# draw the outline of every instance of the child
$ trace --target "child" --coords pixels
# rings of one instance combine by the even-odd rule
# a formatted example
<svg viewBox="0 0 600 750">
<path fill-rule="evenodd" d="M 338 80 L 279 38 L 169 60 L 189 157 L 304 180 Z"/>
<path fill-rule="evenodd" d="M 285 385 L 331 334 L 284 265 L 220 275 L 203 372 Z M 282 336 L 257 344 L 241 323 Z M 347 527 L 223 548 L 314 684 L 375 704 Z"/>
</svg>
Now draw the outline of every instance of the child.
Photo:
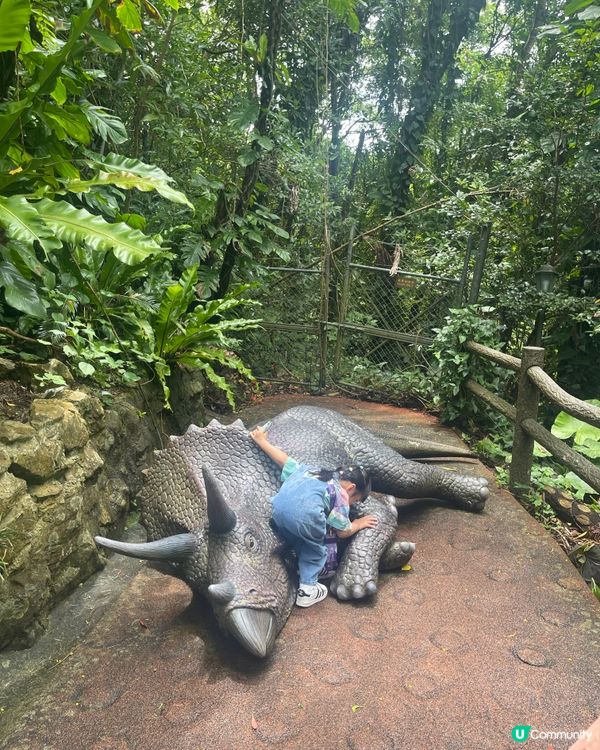
<svg viewBox="0 0 600 750">
<path fill-rule="evenodd" d="M 317 581 L 327 558 L 326 539 L 327 527 L 332 527 L 340 538 L 349 537 L 361 529 L 374 527 L 377 523 L 376 516 L 365 516 L 353 521 L 349 520 L 349 505 L 365 499 L 370 491 L 370 481 L 366 472 L 360 466 L 340 467 L 334 471 L 310 468 L 290 457 L 281 449 L 271 444 L 263 428 L 258 427 L 249 434 L 260 448 L 276 463 L 282 468 L 282 487 L 272 500 L 272 518 L 280 534 L 287 540 L 297 553 L 300 578 L 296 604 L 301 607 L 309 607 L 327 597 L 327 588 Z"/>
</svg>

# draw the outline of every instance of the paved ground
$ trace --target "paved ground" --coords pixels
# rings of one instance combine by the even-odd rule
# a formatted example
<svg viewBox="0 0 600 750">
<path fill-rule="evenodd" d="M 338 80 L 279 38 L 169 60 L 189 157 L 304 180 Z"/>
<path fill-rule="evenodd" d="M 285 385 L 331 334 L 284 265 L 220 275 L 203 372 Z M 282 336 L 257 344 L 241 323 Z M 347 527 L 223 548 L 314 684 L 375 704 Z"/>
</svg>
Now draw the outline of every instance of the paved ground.
<svg viewBox="0 0 600 750">
<path fill-rule="evenodd" d="M 52 667 L 31 678 L 23 696 L 14 669 L 26 669 L 18 655 L 1 654 L 0 686 L 0 749 L 15 750 L 235 750 L 239 748 L 387 750 L 502 750 L 513 748 L 566 750 L 575 740 L 545 738 L 515 744 L 510 737 L 514 725 L 527 725 L 540 732 L 575 732 L 586 729 L 600 713 L 600 608 L 558 546 L 507 492 L 495 488 L 483 515 L 471 515 L 426 501 L 405 503 L 398 537 L 418 543 L 411 571 L 383 575 L 376 599 L 363 603 L 341 603 L 332 598 L 309 610 L 295 610 L 280 636 L 272 659 L 259 663 L 218 632 L 205 602 L 193 598 L 185 585 L 147 568 L 142 562 L 112 560 L 109 576 L 127 581 L 113 606 L 105 596 L 94 613 L 95 624 L 86 634 L 74 635 L 67 615 L 45 640 Z M 336 408 L 364 423 L 456 444 L 459 439 L 428 416 L 390 407 L 347 400 L 319 398 L 311 402 Z M 248 427 L 300 399 L 276 397 L 242 414 Z M 491 475 L 483 466 L 450 464 L 450 469 Z M 92 598 L 99 582 L 93 582 L 84 597 Z"/>
</svg>

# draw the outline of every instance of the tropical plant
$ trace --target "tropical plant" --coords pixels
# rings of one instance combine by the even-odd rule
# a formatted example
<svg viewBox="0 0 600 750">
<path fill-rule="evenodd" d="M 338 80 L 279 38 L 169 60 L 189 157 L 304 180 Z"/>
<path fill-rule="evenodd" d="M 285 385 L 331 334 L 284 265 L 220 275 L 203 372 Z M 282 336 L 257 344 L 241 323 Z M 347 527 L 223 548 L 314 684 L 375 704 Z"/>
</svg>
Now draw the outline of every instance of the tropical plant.
<svg viewBox="0 0 600 750">
<path fill-rule="evenodd" d="M 471 377 L 495 393 L 502 392 L 510 372 L 484 358 L 473 355 L 464 346 L 465 342 L 472 340 L 496 349 L 501 348 L 499 323 L 491 317 L 495 310 L 490 307 L 467 306 L 451 310 L 444 326 L 436 330 L 436 336 L 432 345 L 432 350 L 436 363 L 431 372 L 433 399 L 434 404 L 441 409 L 442 418 L 449 421 L 459 421 L 463 424 L 474 418 L 481 423 L 490 422 L 498 429 L 504 420 L 463 389 L 464 382 Z"/>
<path fill-rule="evenodd" d="M 239 332 L 258 327 L 260 320 L 227 317 L 233 309 L 252 302 L 241 297 L 249 285 L 241 285 L 223 298 L 194 304 L 198 275 L 197 266 L 192 266 L 183 273 L 178 283 L 167 287 L 152 323 L 154 336 L 154 368 L 163 387 L 167 405 L 170 393 L 167 381 L 174 364 L 200 370 L 206 378 L 224 392 L 231 407 L 235 405 L 232 389 L 226 380 L 215 368 L 230 368 L 252 381 L 253 375 L 233 350 L 236 341 L 231 337 Z"/>
</svg>

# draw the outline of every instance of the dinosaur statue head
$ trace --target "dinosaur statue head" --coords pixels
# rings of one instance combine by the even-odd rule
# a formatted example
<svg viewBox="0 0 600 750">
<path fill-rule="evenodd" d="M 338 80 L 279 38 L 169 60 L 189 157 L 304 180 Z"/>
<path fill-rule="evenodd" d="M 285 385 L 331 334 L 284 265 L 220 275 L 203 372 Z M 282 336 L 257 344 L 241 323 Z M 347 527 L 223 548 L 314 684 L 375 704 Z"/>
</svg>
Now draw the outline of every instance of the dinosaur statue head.
<svg viewBox="0 0 600 750">
<path fill-rule="evenodd" d="M 229 505 L 215 477 L 208 469 L 204 467 L 203 474 L 207 502 L 208 532 L 207 596 L 219 623 L 249 651 L 259 657 L 267 656 L 292 607 L 296 588 L 291 584 L 292 577 L 283 555 L 283 545 L 265 519 L 250 512 L 244 503 L 235 512 Z"/>
<path fill-rule="evenodd" d="M 284 554 L 284 546 L 271 527 L 265 507 L 265 489 L 247 478 L 254 462 L 249 460 L 241 481 L 232 483 L 228 478 L 219 479 L 209 467 L 190 464 L 186 455 L 178 450 L 175 439 L 168 450 L 159 452 L 153 469 L 146 473 L 148 490 L 142 494 L 144 519 L 151 541 L 133 545 L 96 536 L 97 543 L 122 554 L 162 563 L 161 569 L 183 579 L 190 587 L 206 596 L 220 625 L 254 655 L 263 659 L 271 652 L 278 634 L 289 616 L 295 596 L 295 583 Z M 275 488 L 266 493 L 267 508 L 269 497 Z M 262 492 L 258 502 L 257 490 Z"/>
</svg>

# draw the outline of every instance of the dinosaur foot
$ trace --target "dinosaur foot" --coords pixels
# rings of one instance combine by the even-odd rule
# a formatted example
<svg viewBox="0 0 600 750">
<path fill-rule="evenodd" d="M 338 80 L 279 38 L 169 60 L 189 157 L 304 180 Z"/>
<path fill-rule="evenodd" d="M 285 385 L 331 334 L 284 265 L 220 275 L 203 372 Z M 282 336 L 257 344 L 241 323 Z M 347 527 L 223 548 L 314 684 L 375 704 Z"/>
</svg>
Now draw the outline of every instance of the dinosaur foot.
<svg viewBox="0 0 600 750">
<path fill-rule="evenodd" d="M 452 499 L 457 506 L 465 510 L 473 512 L 478 512 L 482 511 L 490 494 L 488 481 L 485 477 L 469 476 L 456 476 L 452 489 Z"/>
<path fill-rule="evenodd" d="M 416 544 L 404 541 L 400 542 L 396 541 L 389 545 L 384 552 L 379 562 L 379 570 L 386 571 L 397 570 L 407 564 L 412 557 L 415 550 Z"/>
<path fill-rule="evenodd" d="M 340 600 L 362 599 L 375 594 L 377 591 L 377 582 L 372 579 L 365 581 L 356 577 L 353 583 L 350 584 L 340 583 L 334 578 L 330 585 L 330 592 Z"/>
</svg>

